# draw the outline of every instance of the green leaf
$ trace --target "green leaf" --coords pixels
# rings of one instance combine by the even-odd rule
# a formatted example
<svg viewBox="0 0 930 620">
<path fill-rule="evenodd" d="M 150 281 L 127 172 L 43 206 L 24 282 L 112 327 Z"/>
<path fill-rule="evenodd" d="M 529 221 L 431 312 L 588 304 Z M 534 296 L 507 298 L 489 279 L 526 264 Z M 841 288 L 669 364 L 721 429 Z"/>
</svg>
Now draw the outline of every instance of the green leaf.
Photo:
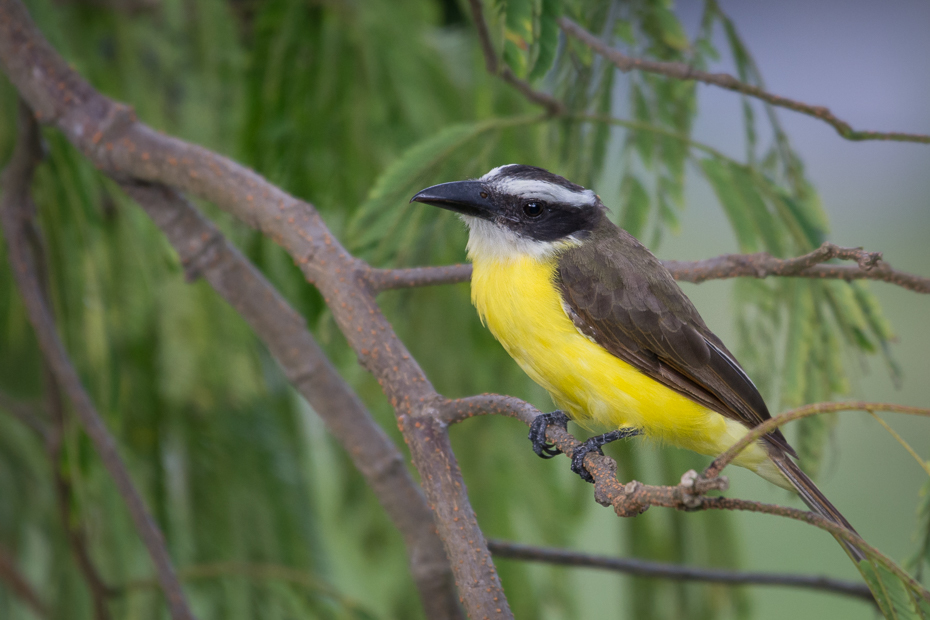
<svg viewBox="0 0 930 620">
<path fill-rule="evenodd" d="M 557 22 L 562 13 L 562 0 L 542 0 L 539 18 L 539 36 L 537 40 L 538 51 L 535 63 L 528 79 L 532 81 L 542 78 L 552 66 L 555 59 L 560 31 Z"/>
<path fill-rule="evenodd" d="M 650 199 L 649 195 L 642 183 L 634 175 L 626 175 L 621 185 L 621 194 L 623 201 L 623 209 L 620 226 L 636 237 L 640 237 L 644 230 L 649 215 Z"/>
<path fill-rule="evenodd" d="M 883 614 L 887 619 L 898 620 L 928 620 L 925 610 L 928 606 L 925 600 L 922 606 L 918 603 L 924 593 L 914 590 L 896 575 L 879 563 L 863 560 L 858 565 Z"/>
<path fill-rule="evenodd" d="M 811 319 L 814 311 L 812 292 L 806 282 L 794 281 L 787 284 L 793 294 L 789 314 L 789 320 L 787 328 L 787 340 L 784 367 L 782 371 L 783 381 L 781 403 L 782 407 L 796 407 L 804 402 L 804 394 L 807 384 L 807 365 L 812 344 L 813 327 Z"/>
<path fill-rule="evenodd" d="M 913 537 L 917 542 L 916 548 L 913 555 L 908 559 L 905 565 L 914 572 L 917 579 L 921 578 L 925 565 L 930 567 L 930 479 L 922 485 L 918 496 L 919 502 L 917 508 L 917 523 Z"/>
<path fill-rule="evenodd" d="M 504 13 L 504 49 L 503 56 L 505 61 L 518 77 L 527 77 L 530 47 L 533 41 L 533 26 L 534 4 L 533 0 L 507 0 L 503 7 Z"/>
<path fill-rule="evenodd" d="M 449 126 L 412 146 L 386 168 L 376 180 L 366 200 L 359 208 L 347 231 L 347 243 L 352 250 L 362 249 L 384 238 L 388 231 L 393 231 L 398 223 L 409 216 L 410 208 L 407 195 L 417 180 L 422 178 L 429 169 L 459 149 L 469 141 L 491 130 L 535 120 L 529 117 L 499 118 L 471 123 L 462 123 Z"/>
<path fill-rule="evenodd" d="M 730 165 L 730 173 L 736 187 L 743 199 L 743 203 L 755 224 L 758 236 L 762 239 L 766 250 L 776 256 L 784 256 L 784 245 L 781 234 L 782 227 L 769 210 L 756 185 L 755 179 L 743 166 Z"/>
<path fill-rule="evenodd" d="M 689 40 L 680 22 L 674 12 L 661 4 L 657 3 L 653 5 L 654 13 L 660 29 L 661 38 L 664 43 L 673 49 L 680 51 L 684 51 L 688 49 L 689 45 Z"/>
<path fill-rule="evenodd" d="M 759 251 L 759 247 L 756 228 L 748 212 L 744 197 L 737 189 L 728 163 L 714 158 L 706 158 L 699 161 L 704 174 L 716 193 L 717 197 L 727 216 L 736 235 L 740 250 L 747 253 Z"/>
</svg>

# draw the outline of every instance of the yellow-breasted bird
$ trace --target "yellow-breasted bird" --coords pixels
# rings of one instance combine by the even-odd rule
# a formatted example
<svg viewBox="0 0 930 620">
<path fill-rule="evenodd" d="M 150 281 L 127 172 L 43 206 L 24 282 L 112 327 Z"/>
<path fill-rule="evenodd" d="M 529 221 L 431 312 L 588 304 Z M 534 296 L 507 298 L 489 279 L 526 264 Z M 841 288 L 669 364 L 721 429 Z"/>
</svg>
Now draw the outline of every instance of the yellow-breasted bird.
<svg viewBox="0 0 930 620">
<path fill-rule="evenodd" d="M 573 454 L 572 470 L 591 482 L 583 463 L 585 454 L 611 441 L 641 434 L 710 456 L 718 455 L 771 415 L 758 390 L 723 342 L 706 326 L 699 313 L 658 259 L 630 234 L 613 224 L 597 194 L 541 168 L 513 164 L 493 169 L 479 179 L 439 184 L 420 191 L 411 200 L 458 212 L 469 228 L 468 255 L 473 264 L 472 300 L 484 324 L 526 373 L 550 394 L 560 411 L 538 417 L 529 434 L 536 453 L 546 459 L 558 453 L 545 439 L 546 426 L 574 421 L 584 426 L 615 429 L 590 439 Z M 798 456 L 777 429 L 743 451 L 734 462 L 785 488 L 794 489 L 813 511 L 854 532 L 853 528 L 791 458 Z M 859 549 L 846 545 L 856 562 L 863 557 Z"/>
</svg>

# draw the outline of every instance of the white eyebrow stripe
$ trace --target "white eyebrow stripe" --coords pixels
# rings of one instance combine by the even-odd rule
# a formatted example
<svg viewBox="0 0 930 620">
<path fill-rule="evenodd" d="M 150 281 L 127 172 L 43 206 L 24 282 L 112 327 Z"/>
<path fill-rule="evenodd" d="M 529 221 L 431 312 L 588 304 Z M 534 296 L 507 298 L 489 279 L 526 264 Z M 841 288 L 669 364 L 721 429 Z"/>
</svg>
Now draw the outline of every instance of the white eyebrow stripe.
<svg viewBox="0 0 930 620">
<path fill-rule="evenodd" d="M 503 193 L 510 195 L 524 197 L 579 207 L 584 206 L 593 206 L 597 199 L 595 194 L 592 190 L 573 191 L 562 186 L 545 181 L 525 179 L 505 179 L 496 182 L 496 188 Z"/>
<path fill-rule="evenodd" d="M 489 181 L 500 174 L 505 168 L 516 165 L 518 164 L 507 164 L 494 168 L 484 175 L 478 180 L 483 181 Z"/>
</svg>

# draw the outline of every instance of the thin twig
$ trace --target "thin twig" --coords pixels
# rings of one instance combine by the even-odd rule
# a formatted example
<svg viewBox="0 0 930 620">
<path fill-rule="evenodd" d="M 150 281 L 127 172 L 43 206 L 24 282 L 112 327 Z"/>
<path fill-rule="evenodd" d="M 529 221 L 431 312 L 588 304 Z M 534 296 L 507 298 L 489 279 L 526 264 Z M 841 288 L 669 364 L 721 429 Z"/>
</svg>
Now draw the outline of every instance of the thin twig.
<svg viewBox="0 0 930 620">
<path fill-rule="evenodd" d="M 494 49 L 487 23 L 485 19 L 481 0 L 469 0 L 469 4 L 477 32 L 488 73 L 496 75 L 515 88 L 529 101 L 545 108 L 548 114 L 552 116 L 558 116 L 566 114 L 566 108 L 562 102 L 548 94 L 534 89 L 528 82 L 517 77 L 510 68 L 501 62 Z"/>
<path fill-rule="evenodd" d="M 39 618 L 48 618 L 50 614 L 48 609 L 37 592 L 17 568 L 15 560 L 8 550 L 0 546 L 0 581 L 5 582 L 11 592 L 24 601 Z"/>
<path fill-rule="evenodd" d="M 44 413 L 38 403 L 20 400 L 0 391 L 0 410 L 5 410 L 18 420 L 29 428 L 44 440 L 46 439 L 47 427 L 47 423 Z"/>
<path fill-rule="evenodd" d="M 428 618 L 453 620 L 462 617 L 452 575 L 440 538 L 436 534 L 431 513 L 421 492 L 404 465 L 404 458 L 326 357 L 307 328 L 304 320 L 252 264 L 193 205 L 177 192 L 162 186 L 123 184 L 123 189 L 146 211 L 177 251 L 190 280 L 202 276 L 246 320 L 281 366 L 286 377 L 307 401 L 344 448 L 405 540 L 410 568 Z M 391 273 L 387 269 L 374 272 Z"/>
<path fill-rule="evenodd" d="M 924 460 L 908 442 L 883 419 L 871 410 L 867 411 L 908 453 L 919 465 L 930 477 L 930 462 Z"/>
<path fill-rule="evenodd" d="M 34 211 L 29 192 L 34 169 L 41 156 L 37 127 L 29 113 L 21 114 L 20 131 L 13 157 L 2 175 L 3 195 L 0 199 L 0 218 L 6 238 L 12 271 L 42 352 L 63 392 L 68 395 L 77 416 L 128 508 L 134 524 L 155 565 L 174 620 L 194 620 L 176 576 L 161 533 L 148 511 L 119 454 L 116 444 L 95 408 L 68 356 L 58 335 L 53 317 L 45 302 L 34 260 L 24 240 L 26 225 Z"/>
<path fill-rule="evenodd" d="M 693 581 L 741 585 L 754 585 L 796 587 L 835 593 L 858 598 L 874 603 L 873 595 L 865 584 L 821 576 L 813 576 L 779 573 L 757 572 L 686 566 L 651 561 L 634 558 L 620 558 L 585 553 L 569 550 L 540 547 L 492 539 L 487 542 L 494 557 L 543 562 L 551 564 L 611 570 L 636 576 L 684 581 Z"/>
<path fill-rule="evenodd" d="M 62 392 L 49 361 L 43 359 L 43 379 L 45 391 L 45 409 L 50 417 L 48 428 L 40 428 L 37 432 L 43 440 L 53 475 L 53 486 L 60 520 L 79 570 L 83 576 L 91 595 L 96 620 L 110 620 L 108 605 L 109 589 L 92 560 L 85 530 L 82 523 L 72 513 L 73 490 L 70 477 L 62 463 L 63 443 L 65 432 L 65 408 Z M 45 308 L 51 307 L 50 280 L 47 257 L 42 237 L 34 220 L 35 213 L 29 208 L 22 210 L 22 239 L 34 263 L 37 283 Z M 30 111 L 24 103 L 20 101 L 20 123 L 24 140 L 32 141 L 38 129 Z"/>
<path fill-rule="evenodd" d="M 49 364 L 46 362 L 44 372 L 46 400 L 52 423 L 51 428 L 46 437 L 46 449 L 53 475 L 53 483 L 58 514 L 79 570 L 83 576 L 91 595 L 96 620 L 109 620 L 110 616 L 108 605 L 110 590 L 93 561 L 91 557 L 85 529 L 80 521 L 74 518 L 72 511 L 73 490 L 70 477 L 65 471 L 61 462 L 63 442 L 65 430 L 65 413 L 61 389 Z M 48 299 L 46 290 L 45 300 L 47 304 Z"/>
<path fill-rule="evenodd" d="M 358 602 L 343 595 L 338 589 L 309 572 L 291 567 L 277 564 L 267 563 L 216 562 L 188 566 L 178 569 L 179 578 L 185 581 L 204 580 L 235 576 L 257 581 L 278 581 L 292 584 L 327 597 L 335 601 L 348 611 L 364 611 L 365 607 Z M 158 588 L 157 579 L 137 579 L 124 584 L 116 590 L 116 594 L 125 594 L 134 590 Z M 434 616 L 427 616 L 431 620 Z"/>
<path fill-rule="evenodd" d="M 46 417 L 44 410 L 32 403 L 20 402 L 0 392 L 0 407 L 12 412 L 15 416 L 35 433 L 44 445 L 53 475 L 53 485 L 60 519 L 79 569 L 83 574 L 94 602 L 96 620 L 108 620 L 109 616 L 107 600 L 111 592 L 97 570 L 91 559 L 83 527 L 71 514 L 72 487 L 60 463 L 64 421 L 64 415 L 60 392 L 49 367 L 46 365 L 43 372 L 46 389 L 46 408 L 52 412 L 51 426 L 42 420 Z M 44 299 L 48 301 L 48 295 L 46 290 Z"/>
<path fill-rule="evenodd" d="M 710 280 L 740 277 L 765 278 L 773 276 L 824 279 L 840 279 L 848 281 L 862 279 L 884 281 L 915 292 L 930 294 L 930 278 L 895 270 L 882 260 L 881 253 L 864 251 L 857 248 L 842 248 L 826 242 L 821 247 L 806 255 L 791 259 L 779 259 L 767 253 L 743 254 L 730 254 L 697 261 L 662 261 L 677 280 L 698 283 Z M 857 261 L 857 265 L 820 264 L 834 258 Z"/>
<path fill-rule="evenodd" d="M 786 108 L 821 120 L 831 125 L 841 137 L 852 141 L 877 140 L 922 143 L 930 143 L 930 135 L 895 132 L 855 131 L 848 123 L 838 118 L 827 107 L 815 106 L 769 93 L 761 88 L 747 84 L 728 74 L 722 73 L 712 73 L 696 69 L 686 63 L 666 62 L 632 58 L 606 44 L 597 37 L 567 17 L 559 17 L 559 24 L 563 31 L 576 38 L 611 62 L 623 72 L 638 70 L 661 75 L 681 80 L 693 80 L 716 86 L 756 98 L 775 106 Z"/>
<path fill-rule="evenodd" d="M 747 446 L 781 426 L 789 422 L 809 416 L 827 413 L 847 411 L 885 411 L 901 413 L 911 415 L 930 416 L 930 408 L 924 408 L 886 403 L 880 403 L 860 401 L 848 401 L 850 402 L 819 403 L 803 406 L 778 415 L 753 428 L 725 452 L 717 457 L 703 472 L 702 477 L 712 478 L 716 476 L 742 452 Z"/>
</svg>

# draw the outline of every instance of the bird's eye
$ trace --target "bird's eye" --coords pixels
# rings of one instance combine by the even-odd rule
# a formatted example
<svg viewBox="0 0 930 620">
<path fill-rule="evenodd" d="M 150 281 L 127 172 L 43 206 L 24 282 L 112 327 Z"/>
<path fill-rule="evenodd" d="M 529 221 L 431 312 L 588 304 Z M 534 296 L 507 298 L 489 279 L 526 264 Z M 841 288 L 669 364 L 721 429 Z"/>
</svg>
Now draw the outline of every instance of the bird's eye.
<svg viewBox="0 0 930 620">
<path fill-rule="evenodd" d="M 488 197 L 488 193 L 484 191 L 481 191 L 480 194 L 479 194 L 482 199 L 487 199 Z"/>
<path fill-rule="evenodd" d="M 529 217 L 533 218 L 537 217 L 542 214 L 543 208 L 541 203 L 535 202 L 529 202 L 524 204 L 523 209 L 524 213 Z"/>
</svg>

